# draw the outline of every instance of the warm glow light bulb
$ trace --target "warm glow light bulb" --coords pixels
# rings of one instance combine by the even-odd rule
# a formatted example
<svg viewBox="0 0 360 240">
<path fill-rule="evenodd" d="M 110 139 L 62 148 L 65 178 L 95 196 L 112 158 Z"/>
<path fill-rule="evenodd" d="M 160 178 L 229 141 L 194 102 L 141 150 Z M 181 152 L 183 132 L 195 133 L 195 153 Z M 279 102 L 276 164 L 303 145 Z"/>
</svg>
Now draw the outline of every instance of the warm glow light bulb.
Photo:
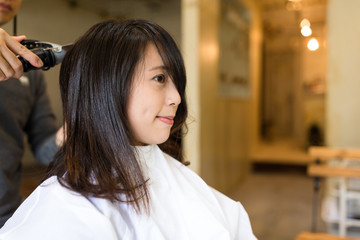
<svg viewBox="0 0 360 240">
<path fill-rule="evenodd" d="M 305 18 L 301 21 L 300 26 L 301 28 L 306 27 L 304 26 L 310 27 L 310 21 L 307 19 Z"/>
<path fill-rule="evenodd" d="M 302 26 L 301 33 L 302 35 L 306 37 L 310 36 L 312 33 L 312 31 L 310 27 L 308 26 L 304 26 L 303 28 Z"/>
<path fill-rule="evenodd" d="M 310 51 L 314 51 L 318 49 L 319 48 L 319 44 L 317 40 L 314 38 L 313 38 L 309 40 L 307 46 Z"/>
</svg>

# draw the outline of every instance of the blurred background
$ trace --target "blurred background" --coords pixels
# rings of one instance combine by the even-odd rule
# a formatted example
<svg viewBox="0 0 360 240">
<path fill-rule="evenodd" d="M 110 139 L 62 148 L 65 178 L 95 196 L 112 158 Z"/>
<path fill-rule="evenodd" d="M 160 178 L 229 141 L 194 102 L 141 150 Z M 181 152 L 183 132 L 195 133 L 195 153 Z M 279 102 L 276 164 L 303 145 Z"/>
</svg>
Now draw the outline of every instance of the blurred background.
<svg viewBox="0 0 360 240">
<path fill-rule="evenodd" d="M 72 43 L 95 23 L 108 19 L 142 18 L 158 22 L 175 38 L 183 54 L 187 70 L 188 79 L 187 94 L 190 110 L 189 131 L 183 142 L 185 156 L 191 163 L 190 167 L 200 175 L 207 183 L 242 203 L 249 214 L 255 234 L 261 239 L 293 239 L 302 231 L 310 231 L 312 221 L 313 179 L 306 174 L 306 166 L 315 160 L 307 154 L 310 146 L 360 147 L 360 134 L 356 127 L 360 120 L 360 27 L 356 23 L 360 18 L 360 1 L 354 0 L 101 0 L 24 0 L 17 18 L 18 25 L 17 34 L 25 34 L 28 38 L 60 44 Z M 60 127 L 62 119 L 58 82 L 59 66 L 45 72 L 49 96 Z M 24 189 L 25 196 L 33 186 L 32 179 L 37 178 L 36 162 L 28 151 L 24 161 L 25 170 Z M 318 231 L 327 231 L 325 224 L 318 218 Z M 11 34 L 13 27 L 11 21 L 3 28 Z"/>
</svg>

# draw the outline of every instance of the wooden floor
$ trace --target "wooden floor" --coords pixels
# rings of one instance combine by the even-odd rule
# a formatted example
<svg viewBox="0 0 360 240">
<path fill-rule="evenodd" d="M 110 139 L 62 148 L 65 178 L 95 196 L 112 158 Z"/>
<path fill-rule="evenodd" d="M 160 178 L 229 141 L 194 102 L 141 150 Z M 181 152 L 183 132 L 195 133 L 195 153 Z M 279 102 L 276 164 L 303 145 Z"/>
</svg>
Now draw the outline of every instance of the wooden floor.
<svg viewBox="0 0 360 240">
<path fill-rule="evenodd" d="M 295 240 L 359 240 L 359 238 L 343 237 L 332 235 L 331 235 L 324 233 L 317 233 L 303 232 L 297 236 Z"/>
<path fill-rule="evenodd" d="M 301 166 L 288 166 L 281 164 L 259 164 L 255 165 L 253 170 L 241 184 L 228 195 L 233 199 L 241 202 L 249 216 L 253 230 L 259 240 L 293 240 L 302 232 L 312 230 L 313 192 L 313 179 L 307 175 L 305 167 Z M 317 224 L 317 231 L 326 232 L 326 226 L 321 220 L 318 213 Z"/>
</svg>

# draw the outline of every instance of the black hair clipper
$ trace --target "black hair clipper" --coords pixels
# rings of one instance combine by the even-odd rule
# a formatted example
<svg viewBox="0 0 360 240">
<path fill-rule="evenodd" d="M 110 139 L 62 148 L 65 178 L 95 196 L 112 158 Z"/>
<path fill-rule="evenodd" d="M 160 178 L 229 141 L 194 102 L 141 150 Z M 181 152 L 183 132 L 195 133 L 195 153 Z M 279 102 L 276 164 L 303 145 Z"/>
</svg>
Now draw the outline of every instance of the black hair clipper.
<svg viewBox="0 0 360 240">
<path fill-rule="evenodd" d="M 40 58 L 43 62 L 43 66 L 40 68 L 35 67 L 28 62 L 27 60 L 20 56 L 17 57 L 21 62 L 23 66 L 23 72 L 27 72 L 31 70 L 36 70 L 40 69 L 43 70 L 47 70 L 62 62 L 63 59 L 66 53 L 72 46 L 72 44 L 62 46 L 57 44 L 46 42 L 42 42 L 34 40 L 24 40 L 20 42 L 20 43 L 30 50 Z"/>
</svg>

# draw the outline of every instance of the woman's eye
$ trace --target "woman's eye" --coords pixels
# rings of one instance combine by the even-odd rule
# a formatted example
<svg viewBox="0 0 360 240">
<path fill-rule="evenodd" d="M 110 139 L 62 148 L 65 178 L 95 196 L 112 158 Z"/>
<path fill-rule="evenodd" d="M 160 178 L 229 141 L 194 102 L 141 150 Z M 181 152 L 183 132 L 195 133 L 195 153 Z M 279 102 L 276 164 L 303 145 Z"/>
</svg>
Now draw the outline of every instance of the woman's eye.
<svg viewBox="0 0 360 240">
<path fill-rule="evenodd" d="M 154 77 L 154 81 L 155 80 L 161 83 L 164 83 L 166 79 L 165 75 L 161 74 L 162 75 L 158 75 Z"/>
</svg>

